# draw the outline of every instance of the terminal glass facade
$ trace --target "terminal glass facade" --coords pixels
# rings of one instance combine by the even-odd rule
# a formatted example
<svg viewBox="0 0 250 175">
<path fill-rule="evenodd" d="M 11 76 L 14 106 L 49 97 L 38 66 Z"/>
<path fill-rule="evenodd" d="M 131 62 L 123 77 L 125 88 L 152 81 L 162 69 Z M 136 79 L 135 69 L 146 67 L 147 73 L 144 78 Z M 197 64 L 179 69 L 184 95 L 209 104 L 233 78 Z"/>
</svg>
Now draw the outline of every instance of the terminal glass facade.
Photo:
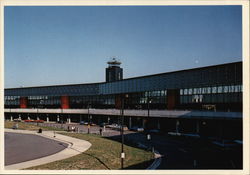
<svg viewBox="0 0 250 175">
<path fill-rule="evenodd" d="M 67 106 L 74 109 L 81 109 L 90 106 L 93 108 L 120 108 L 121 97 L 127 94 L 127 98 L 125 100 L 126 108 L 135 109 L 145 109 L 149 108 L 154 109 L 202 109 L 228 111 L 242 111 L 242 62 L 237 62 L 226 64 L 206 67 L 180 71 L 127 79 L 111 82 L 88 84 L 65 85 L 37 87 L 21 88 L 5 89 L 5 108 L 18 108 L 21 104 L 19 103 L 26 103 L 22 106 L 29 108 L 60 108 L 62 104 L 62 96 L 66 97 Z"/>
</svg>

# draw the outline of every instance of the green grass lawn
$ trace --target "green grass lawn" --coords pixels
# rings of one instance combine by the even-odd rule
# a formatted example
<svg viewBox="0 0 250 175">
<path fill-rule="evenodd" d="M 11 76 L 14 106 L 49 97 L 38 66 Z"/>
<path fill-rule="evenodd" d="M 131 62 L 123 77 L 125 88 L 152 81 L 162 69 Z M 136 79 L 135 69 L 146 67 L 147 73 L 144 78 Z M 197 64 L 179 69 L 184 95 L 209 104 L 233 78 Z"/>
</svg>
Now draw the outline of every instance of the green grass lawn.
<svg viewBox="0 0 250 175">
<path fill-rule="evenodd" d="M 30 122 L 30 124 L 23 122 L 17 122 L 9 121 L 5 121 L 5 128 L 12 128 L 14 124 L 18 123 L 16 124 L 18 124 L 18 129 L 23 130 L 37 130 L 37 132 L 39 128 L 40 128 L 44 130 L 60 131 L 63 131 L 63 129 L 51 127 L 43 126 L 39 126 L 39 122 L 38 125 L 36 123 L 32 124 Z"/>
<path fill-rule="evenodd" d="M 106 170 L 110 169 L 112 170 L 116 170 L 121 168 L 121 161 L 120 157 L 121 147 L 121 143 L 102 137 L 98 135 L 88 134 L 66 133 L 60 133 L 62 134 L 73 137 L 89 141 L 93 145 L 86 151 L 78 155 L 62 160 L 42 165 L 29 168 L 27 169 L 38 170 L 42 170 L 40 169 L 47 170 Z M 151 152 L 125 145 L 124 146 L 124 151 L 126 155 L 124 162 L 124 169 L 146 169 L 152 162 L 151 160 L 153 156 Z"/>
</svg>

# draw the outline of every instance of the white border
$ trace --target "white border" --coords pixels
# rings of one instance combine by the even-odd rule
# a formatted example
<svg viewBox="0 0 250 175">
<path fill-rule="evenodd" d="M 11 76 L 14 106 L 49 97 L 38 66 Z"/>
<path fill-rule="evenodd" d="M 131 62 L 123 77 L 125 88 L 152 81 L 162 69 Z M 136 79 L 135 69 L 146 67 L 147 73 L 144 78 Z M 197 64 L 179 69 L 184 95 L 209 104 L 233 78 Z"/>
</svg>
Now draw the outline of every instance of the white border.
<svg viewBox="0 0 250 175">
<path fill-rule="evenodd" d="M 249 53 L 250 49 L 249 42 L 249 0 L 242 8 L 242 28 L 243 30 L 242 34 L 243 34 L 242 38 L 243 53 L 242 51 L 243 61 L 243 151 L 243 168 L 245 171 L 246 169 L 248 174 L 250 174 L 250 168 L 249 170 L 250 164 L 250 159 L 249 161 L 250 155 L 249 151 L 250 147 L 249 140 L 250 135 L 250 128 L 249 130 L 250 124 L 249 116 L 250 112 L 250 98 L 249 89 L 250 85 L 249 76 L 250 78 L 249 67 L 250 64 L 249 59 Z"/>
<path fill-rule="evenodd" d="M 1 122 L 0 129 L 0 143 L 4 143 L 4 106 L 4 45 L 3 47 L 4 43 L 4 10 L 3 3 L 4 2 L 0 1 L 0 116 L 3 116 L 1 117 L 0 118 L 0 124 Z M 4 162 L 4 144 L 2 144 L 1 147 L 3 149 L 0 149 L 0 172 L 1 174 L 1 170 L 4 168 L 4 164 L 1 162 Z"/>
<path fill-rule="evenodd" d="M 4 99 L 3 88 L 4 90 L 4 50 L 3 46 L 4 42 L 4 6 L 73 6 L 92 6 L 96 5 L 101 6 L 130 6 L 143 5 L 147 6 L 154 5 L 242 5 L 243 31 L 243 71 L 244 69 L 243 78 L 243 139 L 243 147 L 244 151 L 243 156 L 243 170 L 152 170 L 137 170 L 139 171 L 131 170 L 124 170 L 126 171 L 114 170 L 58 170 L 55 171 L 51 170 L 42 171 L 34 170 L 4 170 L 3 161 L 3 157 L 4 152 L 3 145 L 1 146 L 0 155 L 0 174 L 11 174 L 177 174 L 235 174 L 246 175 L 250 174 L 249 167 L 249 156 L 250 158 L 249 149 L 250 148 L 249 141 L 249 116 L 250 112 L 249 101 L 250 98 L 249 91 L 250 82 L 249 81 L 250 74 L 249 73 L 249 0 L 213 0 L 193 1 L 185 0 L 187 1 L 171 0 L 110 0 L 2 0 L 0 3 L 0 23 L 1 21 L 0 36 L 0 79 L 1 80 L 0 87 L 0 115 L 1 130 L 0 135 L 0 143 L 3 143 L 4 139 L 4 129 L 3 125 L 4 121 L 3 103 Z"/>
</svg>

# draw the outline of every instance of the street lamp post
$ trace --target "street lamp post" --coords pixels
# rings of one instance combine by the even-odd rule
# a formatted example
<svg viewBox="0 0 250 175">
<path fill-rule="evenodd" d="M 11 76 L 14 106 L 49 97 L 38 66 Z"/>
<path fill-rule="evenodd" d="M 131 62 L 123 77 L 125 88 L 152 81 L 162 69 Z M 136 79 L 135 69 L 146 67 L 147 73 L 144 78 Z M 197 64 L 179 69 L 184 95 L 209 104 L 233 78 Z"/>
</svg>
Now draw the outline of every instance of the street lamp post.
<svg viewBox="0 0 250 175">
<path fill-rule="evenodd" d="M 88 135 L 90 132 L 90 117 L 89 113 L 90 107 L 90 103 L 88 103 Z"/>
<path fill-rule="evenodd" d="M 59 121 L 61 124 L 61 129 L 63 129 L 63 118 L 62 114 L 57 116 L 59 117 Z"/>
<path fill-rule="evenodd" d="M 151 148 L 150 142 L 151 138 L 151 135 L 148 133 L 146 137 L 148 142 L 149 148 L 150 150 Z"/>
<path fill-rule="evenodd" d="M 127 99 L 128 95 L 127 93 L 125 96 L 122 96 L 121 103 L 121 110 L 122 108 L 121 113 L 121 138 L 122 142 L 121 147 L 121 169 L 123 169 L 125 155 L 124 150 L 124 102 L 126 97 Z"/>
<path fill-rule="evenodd" d="M 148 115 L 148 119 L 150 115 L 150 104 L 152 101 L 152 99 L 148 97 L 147 99 L 147 103 Z"/>
<path fill-rule="evenodd" d="M 63 128 L 63 109 L 61 107 L 61 114 L 59 115 L 59 119 L 61 123 L 61 128 Z"/>
<path fill-rule="evenodd" d="M 152 102 L 152 98 L 148 97 L 147 99 L 147 103 L 148 115 L 148 119 L 149 121 L 150 113 L 150 103 Z M 149 143 L 149 147 L 153 150 L 151 151 L 154 152 L 154 148 L 153 145 L 150 144 L 151 142 L 150 143 L 151 139 L 151 135 L 149 134 L 147 134 L 147 139 Z"/>
<path fill-rule="evenodd" d="M 122 97 L 121 103 L 122 101 L 121 106 L 122 107 L 121 114 L 121 118 L 122 116 L 121 123 L 121 136 L 122 140 L 121 151 L 121 169 L 123 169 L 123 165 L 125 156 L 124 151 L 124 135 L 123 130 L 124 116 L 124 97 Z"/>
<path fill-rule="evenodd" d="M 148 115 L 148 119 L 149 121 L 150 113 L 150 103 L 152 102 L 152 98 L 149 98 L 148 96 L 147 101 L 147 105 Z"/>
</svg>

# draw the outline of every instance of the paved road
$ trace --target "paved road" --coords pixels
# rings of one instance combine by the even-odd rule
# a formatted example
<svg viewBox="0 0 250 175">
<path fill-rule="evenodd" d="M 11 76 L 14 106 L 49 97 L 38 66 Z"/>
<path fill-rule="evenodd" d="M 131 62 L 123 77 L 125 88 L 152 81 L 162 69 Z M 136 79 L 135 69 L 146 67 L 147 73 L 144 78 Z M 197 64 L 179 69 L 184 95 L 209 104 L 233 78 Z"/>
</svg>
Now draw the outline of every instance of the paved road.
<svg viewBox="0 0 250 175">
<path fill-rule="evenodd" d="M 238 150 L 222 150 L 216 147 L 208 142 L 201 142 L 201 140 L 183 139 L 179 139 L 168 137 L 156 136 L 156 134 L 152 140 L 152 143 L 160 153 L 161 151 L 165 156 L 163 159 L 162 163 L 158 169 L 166 169 L 164 168 L 171 169 L 241 169 L 242 165 L 240 159 L 242 159 L 242 153 Z"/>
<path fill-rule="evenodd" d="M 68 146 L 66 143 L 64 143 L 49 139 L 40 136 L 29 134 L 22 134 L 5 132 L 5 165 L 9 165 L 18 163 L 43 157 L 53 154 L 54 154 L 64 149 Z"/>
<path fill-rule="evenodd" d="M 184 139 L 172 138 L 165 135 L 151 135 L 151 142 L 147 141 L 145 134 L 136 133 L 132 134 L 129 134 L 124 137 L 130 141 L 139 142 L 145 145 L 152 146 L 163 155 L 161 165 L 157 169 L 242 169 L 242 162 L 240 161 L 242 158 L 242 152 L 224 151 L 215 148 L 211 145 L 207 143 L 201 144 L 196 140 Z"/>
</svg>

